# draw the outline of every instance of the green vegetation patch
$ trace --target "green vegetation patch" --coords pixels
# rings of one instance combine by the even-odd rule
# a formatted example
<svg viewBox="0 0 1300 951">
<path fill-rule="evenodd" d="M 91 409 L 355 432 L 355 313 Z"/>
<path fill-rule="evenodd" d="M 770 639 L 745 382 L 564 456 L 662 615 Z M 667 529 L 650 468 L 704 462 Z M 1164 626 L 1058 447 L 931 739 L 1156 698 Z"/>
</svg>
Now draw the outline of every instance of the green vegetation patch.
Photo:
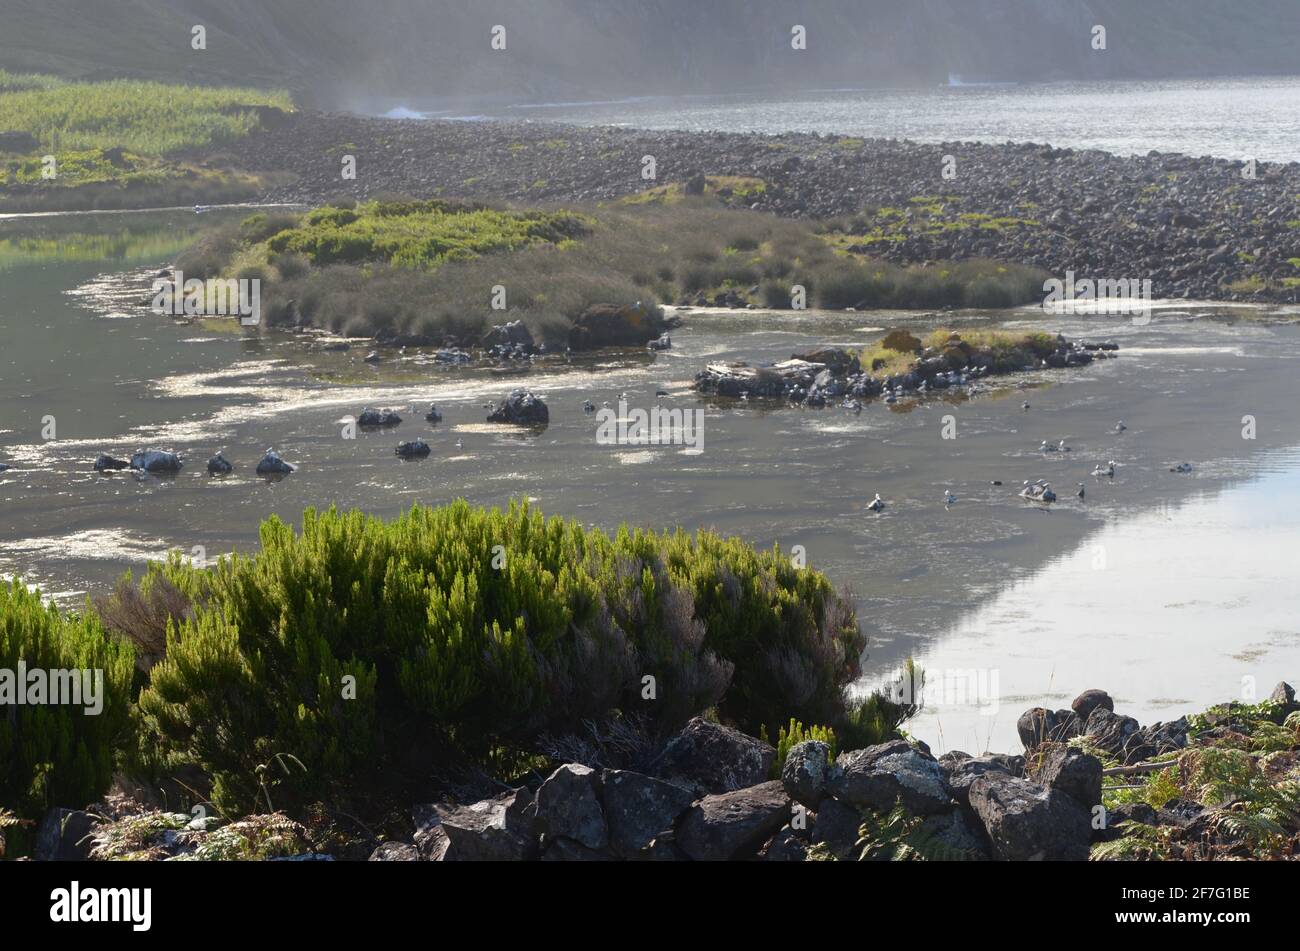
<svg viewBox="0 0 1300 951">
<path fill-rule="evenodd" d="M 166 573 L 168 590 L 189 592 L 193 610 L 176 626 L 139 699 L 142 726 L 160 765 L 198 764 L 216 780 L 212 799 L 223 808 L 246 810 L 264 801 L 263 778 L 276 776 L 275 806 L 329 794 L 345 784 L 392 789 L 408 779 L 429 781 L 409 764 L 475 764 L 501 777 L 527 765 L 549 738 L 579 733 L 587 722 L 632 715 L 652 735 L 665 736 L 708 709 L 749 731 L 792 717 L 834 725 L 849 714 L 848 686 L 857 678 L 865 642 L 851 607 L 818 572 L 793 568 L 787 556 L 705 532 L 663 534 L 624 528 L 610 536 L 520 505 L 488 511 L 459 502 L 440 509 L 416 508 L 390 523 L 356 512 L 307 512 L 300 534 L 273 517 L 262 525 L 260 554 L 226 559 L 207 573 L 176 560 L 150 573 Z M 277 758 L 290 755 L 304 768 L 278 769 Z M 646 675 L 654 677 L 655 700 L 645 698 Z M 504 549 L 504 567 L 493 567 L 495 545 Z"/>
<path fill-rule="evenodd" d="M 70 150 L 122 148 L 130 152 L 156 157 L 181 149 L 197 149 L 233 143 L 255 129 L 259 123 L 256 107 L 271 107 L 290 112 L 293 106 L 287 93 L 247 88 L 205 87 L 132 80 L 87 83 L 0 74 L 0 130 L 27 132 L 37 137 L 43 148 L 54 147 Z"/>
<path fill-rule="evenodd" d="M 64 614 L 16 580 L 0 586 L 0 705 L 6 712 L 0 719 L 0 802 L 20 819 L 39 820 L 51 805 L 88 803 L 105 791 L 111 780 L 117 751 L 129 745 L 133 659 L 132 647 L 108 637 L 94 613 Z M 58 694 L 65 702 L 55 703 L 55 676 L 50 672 L 65 672 L 78 680 L 74 704 L 67 693 Z M 39 697 L 33 694 L 33 671 L 40 671 L 44 685 Z M 26 682 L 17 681 L 20 664 L 29 674 Z M 24 691 L 26 699 L 19 704 L 15 691 Z M 8 830 L 16 838 L 21 838 L 22 828 Z"/>
<path fill-rule="evenodd" d="M 370 202 L 351 208 L 322 207 L 306 215 L 299 224 L 280 231 L 264 242 L 267 254 L 300 253 L 316 266 L 340 263 L 381 263 L 401 267 L 434 268 L 446 261 L 462 261 L 488 254 L 517 250 L 532 244 L 545 243 L 553 245 L 585 236 L 590 231 L 590 220 L 577 214 L 498 210 L 481 206 L 432 200 L 403 202 Z"/>
<path fill-rule="evenodd" d="M 703 196 L 728 203 L 749 204 L 766 193 L 767 183 L 761 178 L 738 176 L 706 176 Z M 692 196 L 687 196 L 685 183 L 676 182 L 654 187 L 620 199 L 617 204 L 629 205 L 678 203 Z"/>
</svg>

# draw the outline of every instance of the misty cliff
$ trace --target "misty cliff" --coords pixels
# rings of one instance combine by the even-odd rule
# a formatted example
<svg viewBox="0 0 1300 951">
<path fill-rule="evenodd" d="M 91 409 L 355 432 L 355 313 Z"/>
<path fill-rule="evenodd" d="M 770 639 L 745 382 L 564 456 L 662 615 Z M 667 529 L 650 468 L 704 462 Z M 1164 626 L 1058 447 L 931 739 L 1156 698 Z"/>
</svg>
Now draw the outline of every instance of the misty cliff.
<svg viewBox="0 0 1300 951">
<path fill-rule="evenodd" d="M 42 0 L 0 0 L 0 68 L 101 77 L 119 75 L 287 86 L 317 106 L 362 107 L 377 98 L 492 97 L 517 98 L 591 97 L 942 82 L 953 72 L 969 79 L 1029 81 L 1295 72 L 1300 44 L 1300 6 L 1289 0 L 1004 0 L 819 0 L 802 4 L 781 0 L 387 0 Z M 1092 25 L 1106 25 L 1108 49 L 1099 53 L 1089 45 Z M 207 27 L 207 50 L 190 49 L 190 29 L 196 23 Z M 496 23 L 506 26 L 506 50 L 492 51 L 489 32 Z M 791 50 L 791 27 L 807 27 L 807 50 Z"/>
</svg>

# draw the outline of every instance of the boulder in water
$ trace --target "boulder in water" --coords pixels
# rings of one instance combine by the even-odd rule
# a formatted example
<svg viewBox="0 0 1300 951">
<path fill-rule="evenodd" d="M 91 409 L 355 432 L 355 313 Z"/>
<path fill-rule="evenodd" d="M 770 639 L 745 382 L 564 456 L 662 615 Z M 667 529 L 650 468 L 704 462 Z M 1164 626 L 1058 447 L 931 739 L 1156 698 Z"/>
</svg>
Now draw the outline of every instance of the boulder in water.
<svg viewBox="0 0 1300 951">
<path fill-rule="evenodd" d="M 631 306 L 597 305 L 590 307 L 576 318 L 569 334 L 569 346 L 575 351 L 611 347 L 643 346 L 652 340 L 662 337 L 669 326 L 660 308 L 638 302 Z"/>
<path fill-rule="evenodd" d="M 401 422 L 401 418 L 397 413 L 387 410 L 377 410 L 370 408 L 365 408 L 357 418 L 357 424 L 362 427 L 388 427 L 397 425 Z"/>
<path fill-rule="evenodd" d="M 94 462 L 94 470 L 98 472 L 126 470 L 131 467 L 131 462 L 115 458 L 101 452 L 96 458 Z"/>
<path fill-rule="evenodd" d="M 483 336 L 481 343 L 484 349 L 491 349 L 499 347 L 510 349 L 518 348 L 530 353 L 534 348 L 535 342 L 531 334 L 522 321 L 516 320 L 500 325 L 495 325 Z"/>
<path fill-rule="evenodd" d="M 130 468 L 154 474 L 178 473 L 183 466 L 181 458 L 173 452 L 158 450 L 144 450 L 134 454 L 130 462 Z"/>
<path fill-rule="evenodd" d="M 406 459 L 427 457 L 431 451 L 427 443 L 419 439 L 408 441 L 400 443 L 395 449 L 395 453 L 398 457 Z"/>
<path fill-rule="evenodd" d="M 221 451 L 207 461 L 207 470 L 209 474 L 227 474 L 234 470 L 233 464 L 225 458 Z"/>
<path fill-rule="evenodd" d="M 259 462 L 256 468 L 257 475 L 287 475 L 295 471 L 296 467 L 286 462 L 272 449 L 268 449 L 265 455 Z"/>
<path fill-rule="evenodd" d="M 530 391 L 521 388 L 512 391 L 502 403 L 494 408 L 486 421 L 493 422 L 535 426 L 546 425 L 549 421 L 549 412 L 544 402 Z"/>
</svg>

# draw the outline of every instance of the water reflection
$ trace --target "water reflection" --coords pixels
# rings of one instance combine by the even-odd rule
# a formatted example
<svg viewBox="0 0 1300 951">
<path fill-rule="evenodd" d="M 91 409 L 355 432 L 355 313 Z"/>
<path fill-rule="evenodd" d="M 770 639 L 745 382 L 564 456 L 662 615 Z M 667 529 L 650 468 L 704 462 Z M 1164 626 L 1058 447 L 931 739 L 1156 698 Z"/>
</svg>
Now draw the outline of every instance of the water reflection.
<svg viewBox="0 0 1300 951">
<path fill-rule="evenodd" d="M 940 749 L 1019 750 L 1014 722 L 1028 706 L 1064 707 L 1085 688 L 1108 689 L 1120 710 L 1144 723 L 1170 719 L 1228 699 L 1267 696 L 1276 681 L 1300 673 L 1300 562 L 1294 550 L 1300 515 L 1287 501 L 1300 493 L 1300 454 L 1286 451 L 1271 459 L 1258 479 L 1108 523 L 1071 552 L 1055 558 L 955 624 L 921 652 L 920 660 L 942 682 L 944 671 L 985 671 L 1001 689 L 1001 697 L 964 695 L 955 687 L 930 691 L 931 706 L 914 722 L 915 732 Z"/>
</svg>

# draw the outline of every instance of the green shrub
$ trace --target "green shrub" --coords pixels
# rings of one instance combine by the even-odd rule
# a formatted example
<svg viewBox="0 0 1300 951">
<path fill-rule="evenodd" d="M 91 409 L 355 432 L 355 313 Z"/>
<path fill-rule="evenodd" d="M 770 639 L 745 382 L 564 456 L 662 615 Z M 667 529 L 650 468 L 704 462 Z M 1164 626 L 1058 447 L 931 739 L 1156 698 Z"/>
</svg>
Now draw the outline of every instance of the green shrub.
<svg viewBox="0 0 1300 951">
<path fill-rule="evenodd" d="M 925 678 L 924 670 L 909 658 L 897 678 L 883 690 L 878 690 L 854 702 L 842 718 L 834 723 L 842 751 L 853 751 L 886 742 L 899 737 L 901 725 L 914 716 L 921 709 Z"/>
<path fill-rule="evenodd" d="M 788 727 L 781 727 L 774 745 L 777 752 L 772 769 L 772 778 L 776 779 L 780 777 L 790 749 L 802 742 L 816 740 L 827 744 L 830 750 L 829 759 L 833 762 L 838 752 L 836 736 L 833 728 L 815 725 L 806 728 L 799 720 L 791 718 Z M 763 741 L 772 743 L 765 725 L 760 732 L 760 737 Z"/>
<path fill-rule="evenodd" d="M 178 149 L 198 149 L 231 144 L 259 127 L 257 107 L 268 106 L 288 111 L 293 107 L 287 93 L 254 89 L 186 85 L 122 79 L 103 82 L 64 82 L 47 78 L 4 75 L 0 75 L 0 129 L 28 131 L 45 143 L 55 131 L 63 148 L 86 149 L 121 147 L 140 154 L 159 156 Z"/>
<path fill-rule="evenodd" d="M 238 237 L 243 244 L 256 244 L 267 240 L 283 231 L 295 227 L 299 220 L 298 216 L 285 213 L 268 214 L 259 212 L 243 220 L 239 226 Z"/>
<path fill-rule="evenodd" d="M 0 693 L 0 803 L 21 818 L 38 819 L 49 806 L 83 807 L 104 793 L 112 780 L 115 751 L 130 743 L 129 703 L 134 659 L 130 646 L 111 639 L 92 613 L 64 616 L 17 580 L 0 587 L 0 669 L 12 688 L 24 691 L 28 685 L 15 682 L 20 661 L 28 671 L 69 671 L 80 677 L 82 671 L 102 671 L 98 690 L 103 709 L 89 714 L 85 706 L 53 703 L 26 704 L 8 703 Z"/>
<path fill-rule="evenodd" d="M 335 779 L 363 789 L 427 780 L 431 764 L 461 761 L 500 771 L 525 764 L 542 735 L 561 736 L 618 713 L 637 714 L 662 736 L 710 707 L 749 732 L 790 715 L 827 723 L 845 713 L 845 689 L 857 676 L 864 640 L 852 611 L 821 574 L 792 568 L 785 557 L 711 534 L 662 534 L 622 529 L 612 537 L 516 504 L 507 511 L 474 509 L 462 501 L 438 509 L 415 508 L 389 524 L 357 512 L 306 513 L 300 535 L 274 517 L 262 525 L 259 555 L 224 559 L 210 574 L 173 563 L 179 589 L 201 580 L 195 616 L 174 632 L 139 702 L 145 728 L 156 739 L 160 758 L 199 765 L 213 775 L 215 803 L 247 809 L 258 800 L 258 777 L 277 756 L 294 755 L 307 769 L 283 774 L 275 803 L 330 794 Z"/>
</svg>

